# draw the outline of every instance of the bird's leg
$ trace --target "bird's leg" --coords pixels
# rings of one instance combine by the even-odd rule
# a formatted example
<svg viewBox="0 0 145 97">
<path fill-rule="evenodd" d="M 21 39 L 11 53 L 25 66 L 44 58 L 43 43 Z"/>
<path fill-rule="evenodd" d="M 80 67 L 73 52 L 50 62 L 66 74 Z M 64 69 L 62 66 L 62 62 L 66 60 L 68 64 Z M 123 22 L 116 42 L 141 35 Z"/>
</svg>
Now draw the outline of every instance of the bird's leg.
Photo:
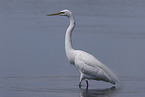
<svg viewBox="0 0 145 97">
<path fill-rule="evenodd" d="M 86 85 L 87 83 L 86 89 L 88 89 L 89 83 L 88 85 L 88 80 L 86 80 Z"/>
<path fill-rule="evenodd" d="M 81 88 L 82 79 L 79 84 L 79 88 Z"/>
<path fill-rule="evenodd" d="M 81 88 L 81 84 L 83 80 L 82 79 L 81 77 L 80 79 L 79 88 Z"/>
<path fill-rule="evenodd" d="M 81 72 L 80 77 L 79 89 L 80 87 L 81 89 L 81 84 L 83 80 L 83 74 Z"/>
</svg>

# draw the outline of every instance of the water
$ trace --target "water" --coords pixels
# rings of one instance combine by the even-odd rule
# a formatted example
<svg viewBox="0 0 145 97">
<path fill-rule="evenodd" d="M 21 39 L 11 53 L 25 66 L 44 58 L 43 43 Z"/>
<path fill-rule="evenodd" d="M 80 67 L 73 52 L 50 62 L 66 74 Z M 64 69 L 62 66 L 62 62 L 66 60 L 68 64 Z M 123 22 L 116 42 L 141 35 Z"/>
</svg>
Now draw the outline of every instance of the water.
<svg viewBox="0 0 145 97">
<path fill-rule="evenodd" d="M 102 0 L 76 0 L 78 1 L 70 0 L 40 0 L 17 0 L 1 0 L 0 3 L 0 84 L 0 97 L 41 97 L 39 96 L 47 97 L 93 97 L 97 96 L 106 97 L 129 97 L 127 96 L 136 97 L 141 97 L 145 96 L 145 78 L 144 74 L 145 62 L 144 57 L 145 59 L 145 26 L 145 12 L 144 14 L 145 6 L 145 0 L 108 0 L 110 1 Z M 85 90 L 85 82 L 83 82 L 83 89 L 78 89 L 79 78 L 79 74 L 75 68 L 75 67 L 69 64 L 65 55 L 64 46 L 64 40 L 65 30 L 69 23 L 67 18 L 63 17 L 53 16 L 55 17 L 47 17 L 46 14 L 51 13 L 57 12 L 66 8 L 70 9 L 73 13 L 75 17 L 76 21 L 76 27 L 73 34 L 73 47 L 77 49 L 81 49 L 88 52 L 92 54 L 113 70 L 118 76 L 121 82 L 121 88 L 115 87 L 107 83 L 103 82 L 90 81 L 90 86 L 88 90 Z"/>
</svg>

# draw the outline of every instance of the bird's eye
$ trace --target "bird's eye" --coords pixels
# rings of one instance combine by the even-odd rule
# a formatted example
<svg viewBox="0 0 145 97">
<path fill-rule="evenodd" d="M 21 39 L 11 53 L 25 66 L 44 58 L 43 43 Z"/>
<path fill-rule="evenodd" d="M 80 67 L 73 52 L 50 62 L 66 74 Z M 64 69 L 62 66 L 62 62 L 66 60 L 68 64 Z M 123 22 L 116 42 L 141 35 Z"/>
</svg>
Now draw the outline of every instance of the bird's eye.
<svg viewBox="0 0 145 97">
<path fill-rule="evenodd" d="M 61 14 L 64 14 L 66 12 L 61 12 Z"/>
</svg>

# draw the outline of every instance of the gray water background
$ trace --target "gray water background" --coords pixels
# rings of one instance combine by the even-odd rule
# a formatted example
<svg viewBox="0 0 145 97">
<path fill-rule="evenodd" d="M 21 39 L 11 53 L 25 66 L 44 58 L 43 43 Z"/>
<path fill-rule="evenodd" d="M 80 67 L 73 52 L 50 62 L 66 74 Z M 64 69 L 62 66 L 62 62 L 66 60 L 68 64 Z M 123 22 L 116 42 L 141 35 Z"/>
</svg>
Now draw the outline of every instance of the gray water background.
<svg viewBox="0 0 145 97">
<path fill-rule="evenodd" d="M 145 26 L 145 0 L 0 0 L 0 97 L 99 97 L 129 97 L 127 96 L 136 97 L 141 97 L 145 96 Z M 83 81 L 83 89 L 78 89 L 79 78 L 79 74 L 75 67 L 69 64 L 65 55 L 64 46 L 64 41 L 65 31 L 67 27 L 69 22 L 66 17 L 53 16 L 55 17 L 47 17 L 46 14 L 51 13 L 57 12 L 66 8 L 72 11 L 76 21 L 76 27 L 73 33 L 73 47 L 76 49 L 80 49 L 92 54 L 106 65 L 112 69 L 118 76 L 121 82 L 121 88 L 115 88 L 110 84 L 104 82 L 90 81 L 90 86 L 88 90 L 85 90 L 85 84 Z"/>
</svg>

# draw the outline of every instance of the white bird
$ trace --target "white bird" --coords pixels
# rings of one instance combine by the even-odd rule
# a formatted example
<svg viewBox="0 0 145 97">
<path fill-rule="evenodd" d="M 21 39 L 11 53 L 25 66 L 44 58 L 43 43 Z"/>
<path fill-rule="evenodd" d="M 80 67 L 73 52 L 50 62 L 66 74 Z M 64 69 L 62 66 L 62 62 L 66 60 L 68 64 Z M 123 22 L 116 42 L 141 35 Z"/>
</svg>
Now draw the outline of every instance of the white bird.
<svg viewBox="0 0 145 97">
<path fill-rule="evenodd" d="M 81 89 L 81 84 L 83 80 L 86 80 L 87 87 L 88 89 L 88 80 L 95 80 L 109 82 L 113 84 L 117 84 L 115 83 L 119 81 L 118 80 L 114 73 L 110 70 L 102 63 L 92 55 L 86 52 L 80 50 L 76 50 L 72 48 L 72 44 L 71 40 L 72 32 L 75 26 L 75 21 L 71 11 L 67 10 L 63 10 L 57 13 L 51 14 L 47 14 L 47 16 L 51 16 L 55 15 L 66 16 L 69 18 L 70 22 L 70 24 L 66 31 L 65 40 L 65 49 L 66 55 L 68 59 L 71 64 L 75 64 L 74 65 L 78 70 L 80 73 L 80 79 L 79 86 Z"/>
</svg>

